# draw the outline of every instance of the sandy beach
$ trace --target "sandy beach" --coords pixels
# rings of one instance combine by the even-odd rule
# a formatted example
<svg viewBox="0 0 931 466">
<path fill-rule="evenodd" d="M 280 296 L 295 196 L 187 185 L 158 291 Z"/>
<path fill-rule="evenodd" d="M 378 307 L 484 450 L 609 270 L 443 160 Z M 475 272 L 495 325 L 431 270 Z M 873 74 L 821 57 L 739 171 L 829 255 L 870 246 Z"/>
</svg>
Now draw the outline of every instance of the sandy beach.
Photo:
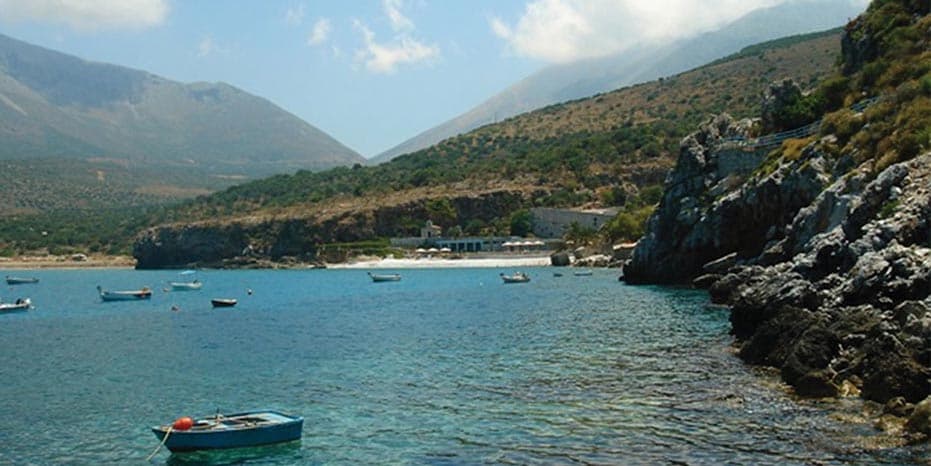
<svg viewBox="0 0 931 466">
<path fill-rule="evenodd" d="M 73 260 L 71 256 L 62 256 L 49 255 L 45 256 L 26 256 L 0 257 L 0 270 L 57 269 L 106 268 L 131 268 L 135 266 L 135 258 L 128 256 L 90 255 L 85 260 L 79 261 Z"/>
<path fill-rule="evenodd" d="M 452 259 L 448 258 L 386 258 L 382 259 L 378 258 L 364 259 L 345 263 L 333 264 L 327 264 L 327 268 L 376 269 L 399 269 L 422 268 L 505 268 L 549 266 L 551 262 L 549 256 L 516 256 L 514 257 L 492 257 Z"/>
</svg>

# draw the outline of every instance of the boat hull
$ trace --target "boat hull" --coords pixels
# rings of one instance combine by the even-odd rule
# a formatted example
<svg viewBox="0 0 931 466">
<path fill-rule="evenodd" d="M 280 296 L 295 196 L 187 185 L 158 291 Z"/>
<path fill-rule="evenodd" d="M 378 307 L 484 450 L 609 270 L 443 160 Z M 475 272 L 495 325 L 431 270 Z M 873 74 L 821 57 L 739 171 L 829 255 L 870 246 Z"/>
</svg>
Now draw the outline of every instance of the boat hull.
<svg viewBox="0 0 931 466">
<path fill-rule="evenodd" d="M 505 284 L 526 283 L 530 281 L 530 276 L 519 272 L 512 275 L 500 274 L 500 276 Z"/>
<path fill-rule="evenodd" d="M 401 279 L 400 274 L 374 274 L 368 273 L 373 282 L 387 282 L 400 281 Z"/>
<path fill-rule="evenodd" d="M 232 428 L 222 425 L 215 429 L 194 429 L 183 431 L 172 430 L 164 444 L 171 452 L 179 452 L 249 447 L 293 441 L 300 439 L 302 434 L 303 418 L 274 412 L 257 413 L 275 420 L 275 422 L 267 425 L 259 425 L 251 427 Z M 168 426 L 158 426 L 151 429 L 159 440 L 163 440 L 168 430 Z M 227 416 L 227 419 L 250 414 L 250 412 Z"/>
<path fill-rule="evenodd" d="M 211 303 L 213 307 L 232 307 L 236 305 L 238 301 L 234 299 L 211 299 Z"/>
<path fill-rule="evenodd" d="M 12 303 L 0 304 L 0 313 L 6 313 L 28 311 L 31 307 L 31 302 L 28 298 L 27 300 L 17 303 Z"/>
<path fill-rule="evenodd" d="M 173 291 L 187 291 L 200 290 L 203 284 L 200 282 L 170 282 L 169 285 Z"/>
<path fill-rule="evenodd" d="M 506 284 L 529 283 L 530 279 L 528 278 L 503 278 L 503 282 Z"/>
<path fill-rule="evenodd" d="M 105 292 L 101 292 L 100 296 L 103 301 L 133 301 L 150 299 L 152 294 L 151 292 Z"/>
<path fill-rule="evenodd" d="M 5 278 L 7 285 L 28 284 L 33 284 L 38 283 L 39 279 L 38 278 L 34 278 L 12 277 L 8 276 Z"/>
</svg>

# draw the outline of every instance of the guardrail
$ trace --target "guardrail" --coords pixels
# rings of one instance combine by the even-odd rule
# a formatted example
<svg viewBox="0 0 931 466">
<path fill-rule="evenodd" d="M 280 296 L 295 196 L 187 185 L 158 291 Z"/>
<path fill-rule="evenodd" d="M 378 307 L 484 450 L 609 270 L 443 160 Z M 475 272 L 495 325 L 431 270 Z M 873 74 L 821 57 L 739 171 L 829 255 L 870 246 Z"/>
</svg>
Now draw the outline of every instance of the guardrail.
<svg viewBox="0 0 931 466">
<path fill-rule="evenodd" d="M 753 151 L 769 149 L 779 146 L 787 139 L 804 138 L 817 133 L 823 120 L 819 120 L 804 126 L 790 130 L 749 139 L 741 136 L 734 136 L 722 139 L 718 146 L 733 146 L 744 150 Z M 879 96 L 862 100 L 850 106 L 850 109 L 856 112 L 861 112 L 869 106 L 879 100 Z"/>
</svg>

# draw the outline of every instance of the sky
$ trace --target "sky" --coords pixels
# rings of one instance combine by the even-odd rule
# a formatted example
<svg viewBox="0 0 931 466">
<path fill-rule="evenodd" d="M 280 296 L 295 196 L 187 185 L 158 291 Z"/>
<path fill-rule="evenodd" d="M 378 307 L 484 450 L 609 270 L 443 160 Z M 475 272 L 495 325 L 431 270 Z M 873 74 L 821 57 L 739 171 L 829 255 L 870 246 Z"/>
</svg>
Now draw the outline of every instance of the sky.
<svg viewBox="0 0 931 466">
<path fill-rule="evenodd" d="M 672 40 L 715 29 L 753 10 L 792 0 L 181 0 L 0 0 L 0 33 L 92 61 L 111 63 L 147 71 L 178 82 L 225 82 L 269 100 L 325 132 L 366 157 L 372 157 L 428 129 L 457 116 L 545 66 L 616 53 L 644 42 Z M 865 5 L 867 0 L 849 0 Z"/>
</svg>

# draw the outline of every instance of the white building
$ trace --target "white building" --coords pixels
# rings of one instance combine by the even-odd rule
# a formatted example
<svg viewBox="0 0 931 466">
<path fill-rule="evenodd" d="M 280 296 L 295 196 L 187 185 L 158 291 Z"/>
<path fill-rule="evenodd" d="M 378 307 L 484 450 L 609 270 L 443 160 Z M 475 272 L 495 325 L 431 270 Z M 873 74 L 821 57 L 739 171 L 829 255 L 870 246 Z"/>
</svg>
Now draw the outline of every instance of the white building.
<svg viewBox="0 0 931 466">
<path fill-rule="evenodd" d="M 546 238 L 562 238 L 574 222 L 581 227 L 597 230 L 617 216 L 619 209 L 614 208 L 602 209 L 568 209 L 546 208 L 531 208 L 531 213 L 533 217 L 532 224 L 532 231 L 536 236 Z"/>
</svg>

